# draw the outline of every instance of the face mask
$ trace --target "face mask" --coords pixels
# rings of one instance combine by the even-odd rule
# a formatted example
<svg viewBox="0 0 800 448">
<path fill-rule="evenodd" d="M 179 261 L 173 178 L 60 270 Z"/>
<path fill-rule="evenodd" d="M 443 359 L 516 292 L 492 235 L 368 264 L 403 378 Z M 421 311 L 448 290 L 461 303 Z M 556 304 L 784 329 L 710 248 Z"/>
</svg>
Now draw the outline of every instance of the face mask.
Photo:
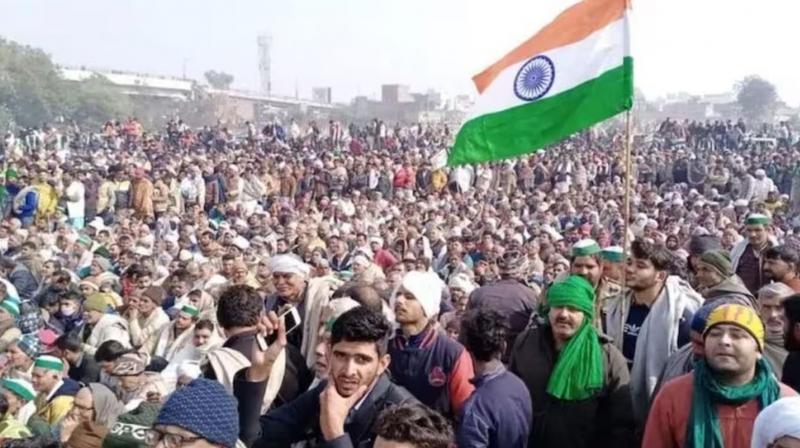
<svg viewBox="0 0 800 448">
<path fill-rule="evenodd" d="M 70 305 L 66 305 L 66 306 L 62 305 L 60 309 L 62 315 L 67 316 L 71 316 L 75 314 L 77 310 L 76 308 Z"/>
</svg>

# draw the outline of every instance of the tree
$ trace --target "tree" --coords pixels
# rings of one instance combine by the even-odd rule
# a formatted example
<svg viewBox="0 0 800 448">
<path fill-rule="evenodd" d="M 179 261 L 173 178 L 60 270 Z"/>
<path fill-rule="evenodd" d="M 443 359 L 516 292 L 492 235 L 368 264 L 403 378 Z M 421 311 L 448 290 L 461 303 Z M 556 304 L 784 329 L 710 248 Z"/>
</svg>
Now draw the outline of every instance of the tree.
<svg viewBox="0 0 800 448">
<path fill-rule="evenodd" d="M 104 77 L 97 75 L 80 82 L 69 90 L 70 94 L 68 101 L 69 119 L 97 128 L 109 119 L 118 118 L 129 115 L 132 107 L 127 96 L 120 93 L 114 89 L 112 84 Z"/>
<path fill-rule="evenodd" d="M 232 84 L 234 80 L 233 75 L 220 71 L 209 70 L 204 73 L 204 77 L 205 77 L 209 85 L 213 88 L 223 90 L 228 90 Z"/>
<path fill-rule="evenodd" d="M 42 50 L 0 39 L 0 109 L 0 126 L 4 129 L 13 125 L 27 127 L 39 127 L 60 117 L 83 124 L 97 124 L 111 118 L 117 118 L 126 114 L 128 105 L 125 97 L 120 93 L 105 79 L 97 77 L 78 82 L 64 80 L 50 58 Z"/>
<path fill-rule="evenodd" d="M 743 116 L 753 123 L 758 123 L 772 120 L 779 98 L 775 86 L 771 83 L 756 75 L 752 75 L 746 77 L 735 85 L 735 89 L 737 93 L 737 102 L 742 112 Z"/>
</svg>

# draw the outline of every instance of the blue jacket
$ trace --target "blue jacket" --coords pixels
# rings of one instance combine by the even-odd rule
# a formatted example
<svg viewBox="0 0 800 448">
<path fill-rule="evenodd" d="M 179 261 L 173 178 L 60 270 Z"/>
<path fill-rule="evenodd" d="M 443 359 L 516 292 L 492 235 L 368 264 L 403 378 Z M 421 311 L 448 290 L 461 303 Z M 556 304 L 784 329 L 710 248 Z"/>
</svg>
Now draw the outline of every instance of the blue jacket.
<svg viewBox="0 0 800 448">
<path fill-rule="evenodd" d="M 464 403 L 475 388 L 469 381 L 474 375 L 471 357 L 461 344 L 449 338 L 446 334 L 429 326 L 425 331 L 407 339 L 400 332 L 389 342 L 389 352 L 391 359 L 390 368 L 392 381 L 404 387 L 421 402 L 453 420 L 459 413 Z"/>
<path fill-rule="evenodd" d="M 20 218 L 26 218 L 33 217 L 37 211 L 38 203 L 38 194 L 34 191 L 29 191 L 25 194 L 24 201 L 19 209 L 19 213 L 16 215 Z"/>
<path fill-rule="evenodd" d="M 460 426 L 457 433 L 457 444 L 459 448 L 527 448 L 532 418 L 532 407 L 529 393 L 524 383 L 501 364 L 498 368 L 472 380 L 476 389 L 464 405 L 460 418 Z"/>
</svg>

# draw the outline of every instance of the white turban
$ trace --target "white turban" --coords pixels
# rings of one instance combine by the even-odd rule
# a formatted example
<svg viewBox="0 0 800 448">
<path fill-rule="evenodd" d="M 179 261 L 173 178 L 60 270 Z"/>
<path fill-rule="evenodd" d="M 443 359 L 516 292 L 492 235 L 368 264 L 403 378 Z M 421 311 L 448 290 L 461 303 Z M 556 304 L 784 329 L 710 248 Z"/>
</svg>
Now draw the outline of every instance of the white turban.
<svg viewBox="0 0 800 448">
<path fill-rule="evenodd" d="M 401 282 L 401 287 L 413 295 L 423 308 L 426 316 L 430 319 L 434 318 L 439 314 L 441 301 L 443 281 L 434 273 L 430 271 L 423 272 L 417 271 L 411 271 L 404 276 Z M 392 305 L 394 305 L 398 290 L 392 297 Z"/>
<path fill-rule="evenodd" d="M 270 259 L 270 271 L 274 273 L 286 273 L 299 275 L 305 277 L 309 275 L 311 267 L 296 256 L 287 254 L 283 254 L 281 255 L 276 255 Z"/>
<path fill-rule="evenodd" d="M 780 399 L 763 409 L 758 415 L 754 424 L 753 435 L 751 444 L 751 448 L 766 448 L 777 440 L 783 437 L 788 436 L 796 438 L 800 438 L 800 397 L 795 396 Z"/>
<path fill-rule="evenodd" d="M 477 286 L 469 277 L 466 273 L 460 273 L 451 277 L 448 286 L 453 289 L 459 289 L 465 293 L 468 297 L 477 287 Z"/>
<path fill-rule="evenodd" d="M 354 257 L 353 262 L 354 265 L 360 265 L 365 267 L 369 266 L 370 262 L 370 261 L 366 256 L 362 255 L 358 255 Z"/>
<path fill-rule="evenodd" d="M 238 248 L 243 251 L 249 248 L 250 246 L 250 242 L 245 238 L 241 236 L 238 236 L 234 238 L 233 237 L 232 244 Z"/>
</svg>

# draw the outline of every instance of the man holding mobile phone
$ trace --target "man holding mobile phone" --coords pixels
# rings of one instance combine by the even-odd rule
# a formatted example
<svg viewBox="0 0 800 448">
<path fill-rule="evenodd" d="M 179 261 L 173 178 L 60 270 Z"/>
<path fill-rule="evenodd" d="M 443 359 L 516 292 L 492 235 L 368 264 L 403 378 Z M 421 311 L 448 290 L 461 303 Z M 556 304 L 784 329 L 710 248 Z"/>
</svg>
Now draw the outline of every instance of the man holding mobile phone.
<svg viewBox="0 0 800 448">
<path fill-rule="evenodd" d="M 278 255 L 270 258 L 270 269 L 276 293 L 267 297 L 265 303 L 265 310 L 274 312 L 279 315 L 288 307 L 296 307 L 302 326 L 288 334 L 286 372 L 283 383 L 276 399 L 276 406 L 289 402 L 308 387 L 313 376 L 309 367 L 315 364 L 315 350 L 322 311 L 335 290 L 341 283 L 331 277 L 309 279 L 310 266 L 294 255 Z"/>
<path fill-rule="evenodd" d="M 360 306 L 343 313 L 333 324 L 329 360 L 329 378 L 291 402 L 270 412 L 261 418 L 260 425 L 261 436 L 254 445 L 258 448 L 283 447 L 305 440 L 315 440 L 322 446 L 339 447 L 372 446 L 376 437 L 374 430 L 376 418 L 382 410 L 396 404 L 415 403 L 415 399 L 408 391 L 392 383 L 386 374 L 389 364 L 388 345 L 391 329 L 389 323 L 382 314 Z M 253 394 L 263 393 L 265 376 L 252 374 L 264 371 L 255 362 L 248 372 L 248 386 Z M 246 411 L 252 416 L 258 412 L 252 404 Z M 245 417 L 250 422 L 254 419 Z"/>
</svg>

